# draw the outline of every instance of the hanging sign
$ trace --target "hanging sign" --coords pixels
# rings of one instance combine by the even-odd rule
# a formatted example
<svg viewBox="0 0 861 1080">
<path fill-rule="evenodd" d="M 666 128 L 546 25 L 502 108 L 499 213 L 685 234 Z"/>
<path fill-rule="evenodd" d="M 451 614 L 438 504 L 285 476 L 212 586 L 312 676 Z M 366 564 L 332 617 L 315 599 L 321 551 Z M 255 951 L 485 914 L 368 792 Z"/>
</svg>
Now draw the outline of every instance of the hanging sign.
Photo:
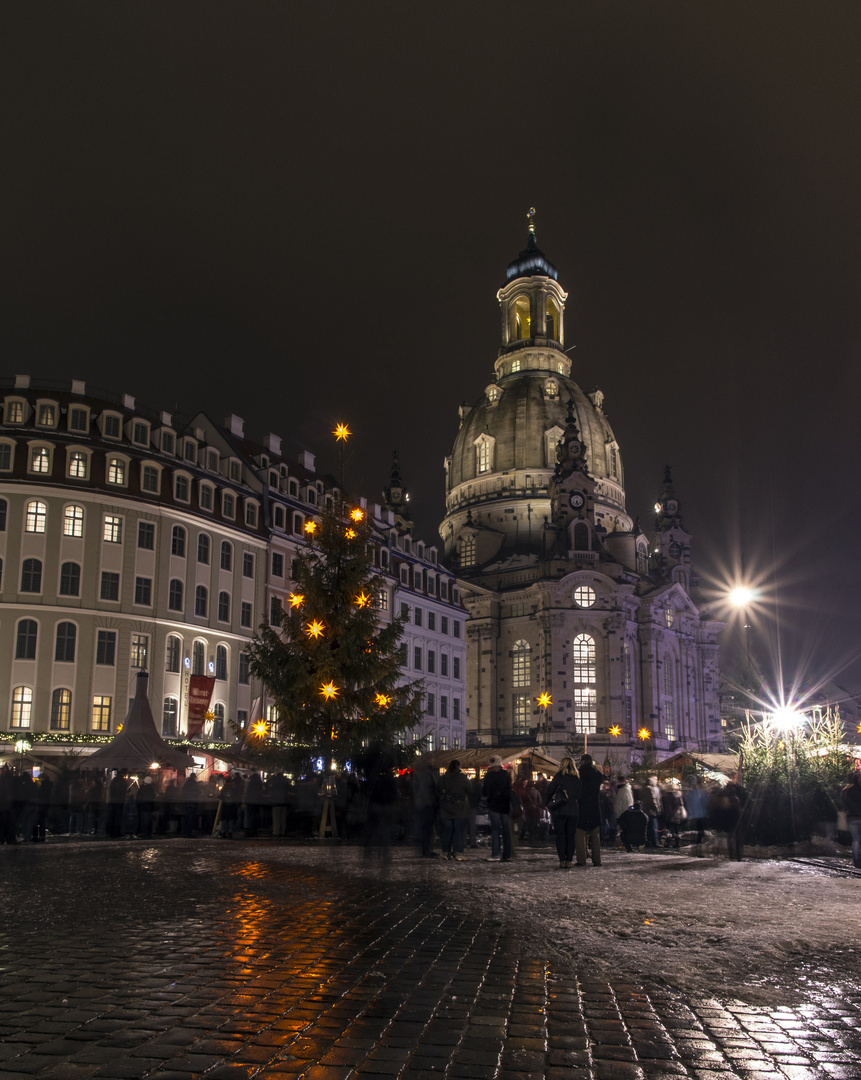
<svg viewBox="0 0 861 1080">
<path fill-rule="evenodd" d="M 214 687 L 215 677 L 192 675 L 189 682 L 188 703 L 188 738 L 193 738 L 201 733 L 205 720 L 205 716 L 208 711 Z"/>
</svg>

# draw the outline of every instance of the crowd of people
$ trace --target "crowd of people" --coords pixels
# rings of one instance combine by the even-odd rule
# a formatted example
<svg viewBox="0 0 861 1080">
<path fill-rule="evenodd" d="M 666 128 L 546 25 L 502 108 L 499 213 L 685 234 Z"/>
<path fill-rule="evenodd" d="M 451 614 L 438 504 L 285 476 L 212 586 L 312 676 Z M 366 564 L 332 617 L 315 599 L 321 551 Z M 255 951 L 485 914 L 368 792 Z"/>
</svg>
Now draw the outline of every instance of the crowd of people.
<svg viewBox="0 0 861 1080">
<path fill-rule="evenodd" d="M 378 845 L 415 841 L 422 856 L 464 861 L 465 849 L 479 847 L 482 826 L 489 825 L 490 862 L 510 862 L 516 846 L 555 843 L 560 869 L 601 863 L 601 851 L 609 846 L 636 853 L 662 847 L 679 848 L 683 832 L 696 844 L 702 844 L 708 831 L 725 835 L 729 858 L 742 859 L 747 793 L 738 782 L 707 784 L 695 774 L 659 783 L 656 775 L 637 782 L 633 777 L 599 768 L 587 753 L 577 761 L 565 756 L 556 775 L 517 775 L 497 756 L 491 757 L 485 772 L 468 776 L 454 760 L 443 774 L 421 760 L 412 770 L 400 772 L 382 758 L 361 777 L 353 773 L 294 781 L 278 771 L 264 778 L 257 772 L 170 779 L 161 789 L 150 774 L 132 775 L 120 769 L 107 781 L 99 774 L 71 775 L 55 781 L 45 771 L 37 780 L 30 771 L 0 767 L 0 844 L 43 842 L 48 834 L 97 837 L 210 836 L 223 839 L 317 835 L 326 799 L 335 825 L 330 834 Z M 861 868 L 861 773 L 855 773 L 842 798 L 852 839 L 853 863 Z"/>
</svg>

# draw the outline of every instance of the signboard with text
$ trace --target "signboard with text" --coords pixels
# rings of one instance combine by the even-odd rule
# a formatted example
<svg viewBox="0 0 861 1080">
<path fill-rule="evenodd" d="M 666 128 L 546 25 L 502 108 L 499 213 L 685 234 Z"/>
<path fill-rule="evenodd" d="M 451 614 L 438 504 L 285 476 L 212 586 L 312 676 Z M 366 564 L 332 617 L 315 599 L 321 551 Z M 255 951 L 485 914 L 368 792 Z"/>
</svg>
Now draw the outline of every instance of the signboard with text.
<svg viewBox="0 0 861 1080">
<path fill-rule="evenodd" d="M 188 737 L 192 738 L 200 734 L 203 728 L 206 714 L 209 710 L 210 703 L 216 678 L 202 675 L 192 675 L 189 682 L 188 701 Z"/>
</svg>

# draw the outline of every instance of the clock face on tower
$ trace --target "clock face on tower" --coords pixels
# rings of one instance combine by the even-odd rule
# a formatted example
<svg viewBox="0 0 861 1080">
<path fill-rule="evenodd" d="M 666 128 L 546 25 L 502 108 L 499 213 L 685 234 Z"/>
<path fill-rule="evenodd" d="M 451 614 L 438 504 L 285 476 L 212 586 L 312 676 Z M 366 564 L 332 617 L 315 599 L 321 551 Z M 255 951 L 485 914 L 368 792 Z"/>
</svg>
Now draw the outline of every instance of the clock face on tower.
<svg viewBox="0 0 861 1080">
<path fill-rule="evenodd" d="M 578 457 L 581 453 L 582 447 L 579 441 L 575 439 L 568 442 L 567 447 L 568 452 L 571 457 Z"/>
<path fill-rule="evenodd" d="M 572 508 L 577 510 L 582 509 L 585 504 L 585 497 L 583 493 L 576 490 L 569 495 L 569 503 Z"/>
<path fill-rule="evenodd" d="M 678 510 L 678 504 L 676 500 L 672 499 L 667 501 L 666 506 L 667 513 L 671 515 L 675 514 Z"/>
</svg>

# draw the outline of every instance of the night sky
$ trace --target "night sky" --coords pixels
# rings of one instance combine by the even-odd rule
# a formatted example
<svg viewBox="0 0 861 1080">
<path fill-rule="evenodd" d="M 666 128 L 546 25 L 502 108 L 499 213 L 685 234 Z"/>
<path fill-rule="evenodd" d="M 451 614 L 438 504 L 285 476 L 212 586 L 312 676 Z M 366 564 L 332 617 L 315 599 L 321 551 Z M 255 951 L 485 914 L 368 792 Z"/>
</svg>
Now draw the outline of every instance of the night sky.
<svg viewBox="0 0 861 1080">
<path fill-rule="evenodd" d="M 489 380 L 499 344 L 498 290 L 508 262 L 526 245 L 526 208 L 536 205 L 538 239 L 567 289 L 566 340 L 583 390 L 600 387 L 625 463 L 629 509 L 647 526 L 669 462 L 705 588 L 716 594 L 745 573 L 763 589 L 754 621 L 753 649 L 770 681 L 779 640 L 786 682 L 834 673 L 849 690 L 861 691 L 858 464 L 861 216 L 861 6 L 854 2 L 505 3 L 85 2 L 10 4 L 0 12 L 0 79 L 2 83 L 2 353 L 4 374 L 80 379 L 189 419 L 196 411 L 244 416 L 248 435 L 281 434 L 287 454 L 312 448 L 322 469 L 336 471 L 335 420 L 353 428 L 347 484 L 376 500 L 397 448 L 421 535 L 434 540 L 444 509 L 443 460 L 457 432 L 457 405 L 476 400 Z M 738 643 L 737 617 L 724 636 Z"/>
</svg>

